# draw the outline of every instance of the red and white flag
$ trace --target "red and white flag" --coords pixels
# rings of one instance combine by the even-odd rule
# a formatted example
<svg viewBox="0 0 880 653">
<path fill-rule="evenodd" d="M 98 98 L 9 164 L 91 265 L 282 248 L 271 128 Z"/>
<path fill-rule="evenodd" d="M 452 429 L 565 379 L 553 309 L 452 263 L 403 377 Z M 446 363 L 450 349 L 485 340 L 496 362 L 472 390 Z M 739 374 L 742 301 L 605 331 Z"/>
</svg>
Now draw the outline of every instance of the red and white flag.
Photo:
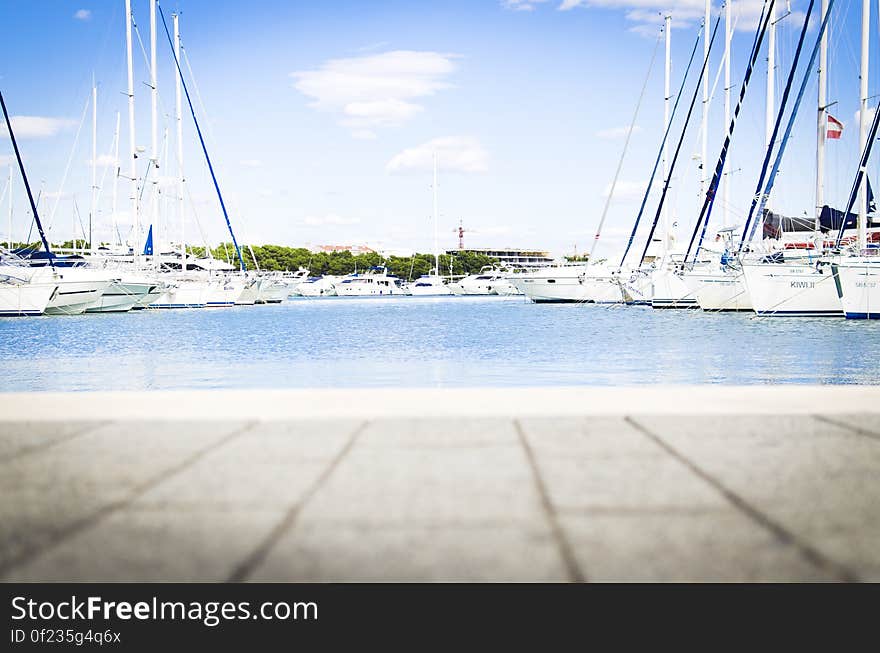
<svg viewBox="0 0 880 653">
<path fill-rule="evenodd" d="M 843 124 L 829 113 L 827 117 L 826 137 L 829 139 L 840 139 L 843 131 Z"/>
</svg>

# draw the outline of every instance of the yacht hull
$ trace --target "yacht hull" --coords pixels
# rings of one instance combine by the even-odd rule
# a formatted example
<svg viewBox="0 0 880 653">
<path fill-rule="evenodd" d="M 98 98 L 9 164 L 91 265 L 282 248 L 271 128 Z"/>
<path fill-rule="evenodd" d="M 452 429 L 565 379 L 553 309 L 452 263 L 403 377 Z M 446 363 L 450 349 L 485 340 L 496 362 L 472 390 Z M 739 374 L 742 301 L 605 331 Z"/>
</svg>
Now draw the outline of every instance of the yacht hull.
<svg viewBox="0 0 880 653">
<path fill-rule="evenodd" d="M 752 311 L 753 309 L 750 297 L 741 271 L 728 273 L 719 271 L 715 272 L 692 273 L 684 275 L 683 281 L 695 294 L 700 307 L 703 311 L 726 312 Z"/>
<path fill-rule="evenodd" d="M 68 280 L 60 279 L 58 283 L 58 290 L 48 304 L 44 312 L 48 315 L 74 315 L 83 314 L 89 306 L 95 304 L 110 285 L 111 281 L 77 280 Z"/>
<path fill-rule="evenodd" d="M 880 319 L 880 259 L 842 259 L 834 264 L 837 282 L 837 288 L 844 314 L 847 319 Z"/>
<path fill-rule="evenodd" d="M 254 303 L 269 303 L 273 304 L 280 303 L 288 296 L 289 292 L 287 282 L 276 280 L 263 280 L 260 286 L 259 294 Z"/>
<path fill-rule="evenodd" d="M 100 298 L 86 309 L 85 313 L 127 312 L 135 306 L 143 295 L 148 292 L 149 287 L 142 284 L 129 284 L 119 281 L 113 281 Z"/>
<path fill-rule="evenodd" d="M 43 313 L 58 288 L 52 284 L 30 283 L 0 283 L 0 316 L 7 317 L 39 316 Z"/>
<path fill-rule="evenodd" d="M 155 309 L 205 308 L 209 284 L 201 281 L 180 281 L 166 287 L 164 291 L 154 303 L 150 304 L 149 308 Z"/>
<path fill-rule="evenodd" d="M 412 296 L 450 296 L 452 292 L 447 284 L 444 283 L 441 277 L 433 275 L 424 275 L 408 285 L 406 289 Z"/>
<path fill-rule="evenodd" d="M 213 308 L 230 307 L 235 306 L 237 300 L 241 295 L 244 289 L 244 281 L 233 280 L 221 281 L 223 280 L 210 282 L 206 298 L 206 307 Z"/>
<path fill-rule="evenodd" d="M 659 270 L 654 275 L 653 283 L 654 287 L 654 292 L 651 302 L 651 306 L 656 309 L 696 309 L 700 307 L 697 299 L 679 275 L 670 270 Z"/>
<path fill-rule="evenodd" d="M 794 317 L 839 317 L 844 314 L 831 266 L 827 265 L 819 267 L 803 265 L 769 264 L 747 264 L 743 266 L 745 280 L 754 310 L 758 315 L 765 316 Z"/>
<path fill-rule="evenodd" d="M 514 282 L 517 289 L 532 301 L 536 303 L 584 303 L 593 301 L 590 290 L 590 285 L 581 277 L 560 277 L 550 278 L 530 278 L 526 277 L 518 279 Z"/>
<path fill-rule="evenodd" d="M 259 279 L 254 279 L 246 282 L 240 294 L 235 301 L 235 305 L 254 305 L 259 297 L 260 295 L 260 287 L 263 281 Z"/>
</svg>

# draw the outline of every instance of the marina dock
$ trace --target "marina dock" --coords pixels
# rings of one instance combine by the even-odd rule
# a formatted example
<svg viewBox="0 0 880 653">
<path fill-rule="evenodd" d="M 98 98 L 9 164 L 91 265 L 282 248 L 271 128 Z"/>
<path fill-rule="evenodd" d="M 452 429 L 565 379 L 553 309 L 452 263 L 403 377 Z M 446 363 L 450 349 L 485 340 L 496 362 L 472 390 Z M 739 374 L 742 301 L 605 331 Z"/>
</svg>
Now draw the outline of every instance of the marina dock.
<svg viewBox="0 0 880 653">
<path fill-rule="evenodd" d="M 11 581 L 880 581 L 880 386 L 668 387 L 467 389 L 212 391 L 137 393 L 25 393 L 0 395 L 0 577 Z"/>
</svg>

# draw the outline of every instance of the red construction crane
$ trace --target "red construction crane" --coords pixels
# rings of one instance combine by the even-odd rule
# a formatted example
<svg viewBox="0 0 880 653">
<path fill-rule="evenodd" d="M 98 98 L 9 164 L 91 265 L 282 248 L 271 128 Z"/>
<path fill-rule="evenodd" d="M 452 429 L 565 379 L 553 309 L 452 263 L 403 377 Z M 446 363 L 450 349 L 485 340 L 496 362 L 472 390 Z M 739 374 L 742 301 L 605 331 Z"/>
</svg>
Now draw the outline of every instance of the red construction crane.
<svg viewBox="0 0 880 653">
<path fill-rule="evenodd" d="M 463 223 L 460 219 L 460 225 L 455 229 L 453 229 L 454 234 L 456 231 L 458 235 L 458 249 L 463 251 L 464 247 L 464 235 L 466 232 L 471 233 L 475 232 L 472 230 L 463 228 Z"/>
</svg>

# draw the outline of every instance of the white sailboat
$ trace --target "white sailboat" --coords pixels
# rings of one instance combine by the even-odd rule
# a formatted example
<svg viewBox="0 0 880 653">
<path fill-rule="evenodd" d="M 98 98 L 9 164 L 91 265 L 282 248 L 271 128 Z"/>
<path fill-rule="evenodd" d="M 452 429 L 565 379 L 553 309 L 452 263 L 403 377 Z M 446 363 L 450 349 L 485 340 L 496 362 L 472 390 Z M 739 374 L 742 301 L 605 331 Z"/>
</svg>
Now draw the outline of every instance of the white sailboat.
<svg viewBox="0 0 880 653">
<path fill-rule="evenodd" d="M 438 233 L 438 222 L 439 218 L 438 205 L 438 156 L 436 151 L 433 155 L 433 182 L 432 186 L 433 214 L 432 218 L 434 231 L 433 251 L 434 257 L 434 268 L 430 270 L 429 274 L 420 276 L 417 280 L 408 285 L 408 292 L 415 296 L 440 296 L 453 294 L 451 290 L 440 275 Z"/>
<path fill-rule="evenodd" d="M 754 311 L 761 316 L 811 317 L 837 317 L 843 314 L 832 265 L 820 257 L 824 244 L 820 232 L 820 214 L 824 201 L 824 151 L 826 138 L 827 102 L 827 54 L 828 32 L 826 28 L 822 33 L 819 46 L 818 101 L 816 200 L 815 238 L 802 242 L 783 242 L 789 236 L 783 232 L 784 219 L 779 219 L 782 251 L 773 256 L 752 260 L 744 259 L 742 265 L 745 281 Z M 828 11 L 828 0 L 822 0 L 820 21 L 825 22 Z M 762 217 L 767 220 L 768 216 L 756 215 L 755 219 Z"/>
<path fill-rule="evenodd" d="M 869 246 L 867 204 L 867 178 L 865 171 L 877 133 L 879 114 L 875 111 L 869 133 L 868 122 L 868 65 L 870 46 L 870 0 L 863 0 L 862 13 L 862 27 L 860 87 L 860 144 L 861 158 L 856 180 L 859 211 L 858 220 L 857 254 L 848 256 L 841 256 L 833 261 L 833 268 L 837 274 L 837 289 L 844 315 L 849 319 L 880 319 L 880 253 L 874 233 Z M 850 207 L 844 213 L 844 221 Z M 850 197 L 849 206 L 855 198 Z M 838 239 L 843 233 L 842 227 Z"/>
<path fill-rule="evenodd" d="M 838 284 L 837 288 L 843 313 L 847 319 L 880 319 L 880 259 L 876 255 L 866 257 L 843 257 L 834 262 L 833 266 Z"/>
</svg>

